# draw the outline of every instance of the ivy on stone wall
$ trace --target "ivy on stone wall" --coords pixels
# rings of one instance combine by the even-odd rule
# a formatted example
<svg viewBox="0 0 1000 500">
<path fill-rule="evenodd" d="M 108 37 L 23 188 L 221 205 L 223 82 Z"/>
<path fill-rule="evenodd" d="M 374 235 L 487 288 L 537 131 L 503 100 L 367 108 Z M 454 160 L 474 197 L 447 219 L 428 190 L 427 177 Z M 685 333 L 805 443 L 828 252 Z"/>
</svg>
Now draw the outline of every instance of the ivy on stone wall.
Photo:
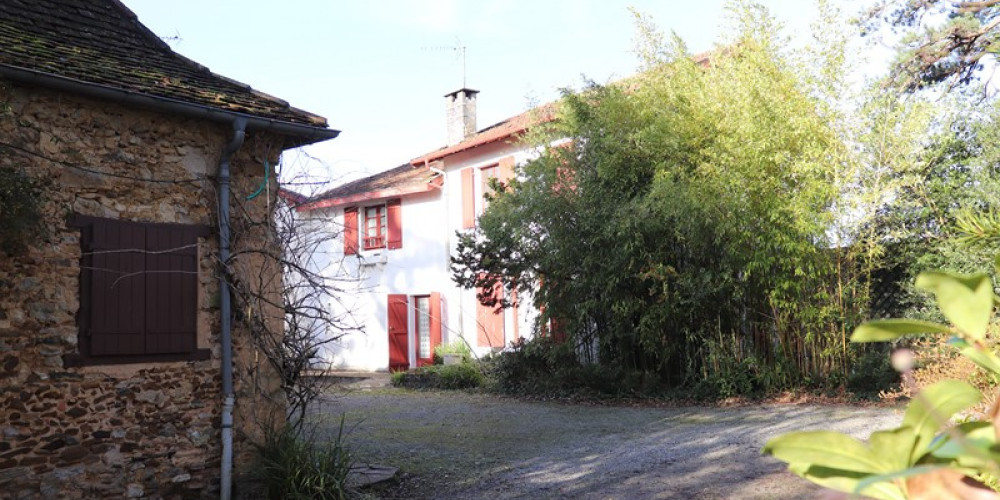
<svg viewBox="0 0 1000 500">
<path fill-rule="evenodd" d="M 44 228 L 41 211 L 43 187 L 44 181 L 30 177 L 21 170 L 13 167 L 5 166 L 0 166 L 0 250 L 8 254 L 13 254 L 23 249 L 30 239 L 38 236 Z"/>
</svg>

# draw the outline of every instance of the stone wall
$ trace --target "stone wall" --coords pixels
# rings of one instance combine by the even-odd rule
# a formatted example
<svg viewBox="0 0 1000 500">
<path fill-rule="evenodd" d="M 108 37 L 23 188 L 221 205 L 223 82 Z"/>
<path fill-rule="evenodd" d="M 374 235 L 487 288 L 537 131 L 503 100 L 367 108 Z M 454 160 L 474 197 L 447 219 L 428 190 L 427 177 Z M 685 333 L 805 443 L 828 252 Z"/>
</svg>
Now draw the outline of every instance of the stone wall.
<svg viewBox="0 0 1000 500">
<path fill-rule="evenodd" d="M 22 167 L 29 175 L 53 181 L 44 198 L 44 231 L 28 242 L 26 251 L 10 256 L 0 254 L 0 498 L 213 498 L 218 496 L 221 388 L 218 302 L 215 174 L 223 145 L 229 140 L 230 129 L 222 125 L 175 117 L 18 85 L 0 85 L 0 162 L 0 166 Z M 198 347 L 212 350 L 211 360 L 201 361 L 74 367 L 65 366 L 63 356 L 78 352 L 76 315 L 79 304 L 80 232 L 66 223 L 72 213 L 145 222 L 177 222 L 212 226 L 214 235 L 199 241 Z M 282 144 L 279 137 L 251 133 L 233 162 L 234 198 L 241 200 L 264 181 L 264 163 L 276 165 Z M 261 367 L 242 329 L 235 329 L 238 356 L 236 381 L 245 381 L 250 371 L 273 392 L 273 373 Z M 265 218 L 274 200 L 264 196 L 244 205 L 254 217 Z M 245 467 L 250 455 L 245 440 L 238 437 L 238 467 Z M 259 408 L 259 403 L 241 397 L 237 408 Z M 237 387 L 242 395 L 260 394 L 258 388 Z M 237 421 L 237 432 L 248 429 L 248 418 Z"/>
</svg>

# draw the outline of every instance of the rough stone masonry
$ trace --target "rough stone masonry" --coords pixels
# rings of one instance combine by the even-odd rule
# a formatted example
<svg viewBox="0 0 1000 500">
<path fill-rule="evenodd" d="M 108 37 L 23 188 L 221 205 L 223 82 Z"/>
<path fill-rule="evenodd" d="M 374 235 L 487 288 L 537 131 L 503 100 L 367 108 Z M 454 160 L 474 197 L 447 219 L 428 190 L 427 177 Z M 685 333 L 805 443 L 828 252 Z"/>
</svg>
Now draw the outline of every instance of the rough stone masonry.
<svg viewBox="0 0 1000 500">
<path fill-rule="evenodd" d="M 146 222 L 176 222 L 217 227 L 214 173 L 229 132 L 226 126 L 123 107 L 113 103 L 79 98 L 62 93 L 0 83 L 0 141 L 14 147 L 0 147 L 0 166 L 14 167 L 52 183 L 43 198 L 45 230 L 29 240 L 25 252 L 0 258 L 0 498 L 28 499 L 125 498 L 217 498 L 219 470 L 220 352 L 218 340 L 218 278 L 215 259 L 218 243 L 215 235 L 199 239 L 198 347 L 212 352 L 209 360 L 72 367 L 64 360 L 77 352 L 81 246 L 79 230 L 66 222 L 74 214 Z M 264 179 L 263 159 L 275 166 L 281 146 L 280 138 L 260 133 L 251 135 L 233 161 L 234 195 L 253 191 Z M 237 411 L 237 470 L 249 460 L 250 411 L 261 413 L 260 405 L 241 397 Z M 238 391 L 248 395 L 257 391 L 242 383 L 252 368 L 253 353 L 244 330 L 234 329 Z M 248 208 L 264 218 L 272 205 L 263 197 Z"/>
</svg>

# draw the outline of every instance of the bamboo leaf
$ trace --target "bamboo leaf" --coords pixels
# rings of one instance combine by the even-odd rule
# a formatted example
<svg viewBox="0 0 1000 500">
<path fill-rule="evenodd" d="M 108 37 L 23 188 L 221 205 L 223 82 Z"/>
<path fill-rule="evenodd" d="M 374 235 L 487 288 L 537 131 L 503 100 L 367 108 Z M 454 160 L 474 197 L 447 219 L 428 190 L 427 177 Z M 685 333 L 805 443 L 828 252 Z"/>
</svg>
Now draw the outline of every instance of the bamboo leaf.
<svg viewBox="0 0 1000 500">
<path fill-rule="evenodd" d="M 941 438 L 943 442 L 940 446 L 935 447 L 931 453 L 936 458 L 954 461 L 960 466 L 982 469 L 1000 461 L 1000 453 L 996 450 L 997 440 L 996 434 L 990 422 L 969 422 L 955 428 L 956 436 L 945 435 Z"/>
<path fill-rule="evenodd" d="M 927 452 L 928 447 L 939 430 L 956 413 L 971 406 L 980 401 L 981 395 L 977 389 L 966 382 L 954 380 L 945 380 L 934 384 L 921 390 L 914 400 L 910 402 L 904 415 L 902 425 L 911 427 L 916 435 L 915 442 L 909 457 L 910 463 L 914 463 Z"/>
<path fill-rule="evenodd" d="M 916 287 L 934 293 L 939 307 L 944 315 L 961 331 L 972 339 L 982 340 L 993 311 L 994 295 L 991 281 L 985 273 L 969 275 L 936 271 L 922 272 L 916 280 Z"/>
<path fill-rule="evenodd" d="M 931 473 L 947 467 L 942 465 L 921 465 L 890 473 L 878 475 L 870 475 L 860 480 L 852 493 L 870 496 L 875 487 L 879 485 L 890 485 L 898 491 L 902 500 L 907 498 L 899 487 L 894 482 L 899 479 L 903 479 L 923 474 Z"/>
<path fill-rule="evenodd" d="M 862 488 L 858 488 L 861 481 L 873 475 L 868 474 L 807 464 L 800 464 L 796 466 L 790 466 L 789 469 L 794 473 L 822 487 L 847 493 L 859 492 L 867 497 L 885 500 L 905 500 L 905 496 L 902 491 L 897 485 L 886 482 L 877 482 Z"/>
<path fill-rule="evenodd" d="M 857 327 L 851 337 L 851 342 L 875 342 L 893 340 L 903 336 L 930 333 L 952 333 L 947 326 L 931 322 L 906 319 L 886 319 L 869 321 Z"/>
<path fill-rule="evenodd" d="M 988 372 L 996 376 L 1000 377 L 1000 359 L 992 350 L 979 347 L 970 343 L 965 340 L 956 337 L 949 340 L 949 344 L 955 347 L 964 356 Z"/>
<path fill-rule="evenodd" d="M 830 431 L 800 431 L 779 436 L 768 441 L 762 451 L 790 464 L 806 464 L 867 474 L 876 474 L 890 472 L 887 468 L 864 443 L 844 434 Z"/>
<path fill-rule="evenodd" d="M 895 429 L 873 432 L 869 438 L 869 446 L 877 458 L 890 470 L 901 470 L 906 469 L 914 465 L 910 460 L 912 450 L 917 439 L 917 435 L 911 427 L 903 426 Z"/>
</svg>

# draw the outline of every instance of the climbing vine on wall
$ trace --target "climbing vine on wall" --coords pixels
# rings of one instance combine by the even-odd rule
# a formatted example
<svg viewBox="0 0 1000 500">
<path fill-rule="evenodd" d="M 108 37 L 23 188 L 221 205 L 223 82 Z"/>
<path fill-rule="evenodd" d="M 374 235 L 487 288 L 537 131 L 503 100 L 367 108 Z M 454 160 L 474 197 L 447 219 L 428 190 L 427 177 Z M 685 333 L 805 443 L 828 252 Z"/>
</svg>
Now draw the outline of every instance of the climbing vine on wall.
<svg viewBox="0 0 1000 500">
<path fill-rule="evenodd" d="M 8 254 L 13 254 L 23 249 L 30 239 L 39 235 L 44 228 L 41 212 L 43 180 L 32 178 L 16 167 L 0 166 L 0 250 Z"/>
</svg>

